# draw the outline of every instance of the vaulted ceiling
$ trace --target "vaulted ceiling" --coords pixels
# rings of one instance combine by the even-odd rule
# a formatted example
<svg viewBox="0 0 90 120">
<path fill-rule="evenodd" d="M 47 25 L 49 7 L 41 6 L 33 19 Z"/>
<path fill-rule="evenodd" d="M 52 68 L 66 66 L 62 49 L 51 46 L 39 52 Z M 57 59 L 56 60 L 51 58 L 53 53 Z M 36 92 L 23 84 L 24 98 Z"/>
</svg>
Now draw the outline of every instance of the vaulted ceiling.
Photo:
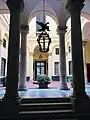
<svg viewBox="0 0 90 120">
<path fill-rule="evenodd" d="M 67 0 L 45 0 L 46 4 L 45 3 L 45 8 L 46 14 L 53 18 L 56 22 L 58 24 L 63 26 L 67 23 L 66 22 L 70 15 L 68 11 L 65 8 L 65 6 L 67 2 Z M 42 0 L 24 0 L 25 4 L 23 13 L 21 15 L 21 22 L 22 24 L 26 24 L 35 16 L 39 14 L 43 11 L 43 4 Z M 84 4 L 85 3 L 83 10 L 82 8 L 82 16 L 83 16 L 90 20 L 90 0 L 85 0 Z M 4 13 L 6 14 L 10 12 L 9 11 L 5 2 L 7 0 L 0 0 L 0 12 L 1 14 Z"/>
</svg>

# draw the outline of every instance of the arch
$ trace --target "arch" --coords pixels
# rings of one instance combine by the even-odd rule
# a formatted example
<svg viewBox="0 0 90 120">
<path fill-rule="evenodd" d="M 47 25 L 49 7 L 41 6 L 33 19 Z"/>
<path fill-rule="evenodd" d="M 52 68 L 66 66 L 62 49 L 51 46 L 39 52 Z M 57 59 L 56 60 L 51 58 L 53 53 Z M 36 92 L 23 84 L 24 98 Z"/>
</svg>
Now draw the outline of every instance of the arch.
<svg viewBox="0 0 90 120">
<path fill-rule="evenodd" d="M 43 5 L 42 1 L 34 8 L 29 16 L 28 24 L 30 22 L 32 18 L 36 16 L 42 12 L 43 12 L 43 7 L 42 3 Z M 57 17 L 55 13 L 55 12 L 51 6 L 46 2 L 45 5 L 45 11 L 46 15 L 50 16 L 51 18 L 55 20 L 58 25 L 58 22 Z"/>
<path fill-rule="evenodd" d="M 90 22 L 86 22 L 83 27 L 82 33 L 83 37 L 83 39 L 88 40 L 90 40 Z"/>
<path fill-rule="evenodd" d="M 83 28 L 83 27 L 85 23 L 85 22 L 90 21 L 90 14 L 83 12 L 81 14 L 82 19 L 83 17 L 85 21 L 83 24 L 82 26 L 81 24 L 82 30 Z M 69 28 L 66 29 L 68 29 L 67 32 L 69 30 L 70 32 L 71 28 L 71 16 L 69 16 L 67 20 L 66 25 L 67 27 L 69 24 Z"/>
<path fill-rule="evenodd" d="M 90 14 L 85 12 L 81 12 L 81 16 L 85 17 L 86 19 L 90 21 Z"/>
<path fill-rule="evenodd" d="M 36 11 L 32 14 L 29 16 L 28 25 L 32 19 L 36 16 L 39 15 L 42 11 L 43 10 L 39 10 L 37 11 Z M 58 21 L 56 16 L 51 12 L 47 10 L 46 11 L 46 15 L 50 16 L 55 22 L 56 20 L 56 24 L 58 24 Z"/>
</svg>

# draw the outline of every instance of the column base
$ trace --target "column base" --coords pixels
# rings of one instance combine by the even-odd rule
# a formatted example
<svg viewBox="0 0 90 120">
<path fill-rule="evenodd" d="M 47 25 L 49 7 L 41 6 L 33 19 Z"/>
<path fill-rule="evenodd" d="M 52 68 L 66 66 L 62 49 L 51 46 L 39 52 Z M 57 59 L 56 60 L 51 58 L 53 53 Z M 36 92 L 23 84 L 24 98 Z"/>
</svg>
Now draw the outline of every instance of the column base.
<svg viewBox="0 0 90 120">
<path fill-rule="evenodd" d="M 27 91 L 27 87 L 22 85 L 20 85 L 18 89 L 20 91 Z"/>
<path fill-rule="evenodd" d="M 73 109 L 76 111 L 74 112 L 80 113 L 84 113 L 82 114 L 89 113 L 90 115 L 90 98 L 86 95 L 82 97 L 73 96 L 73 95 L 69 98 L 71 98 L 71 102 L 73 103 Z"/>
<path fill-rule="evenodd" d="M 0 111 L 0 117 L 3 119 L 16 118 L 18 115 L 20 108 L 20 98 L 15 96 L 9 97 L 11 96 L 7 96 L 3 97 Z"/>
<path fill-rule="evenodd" d="M 60 85 L 60 88 L 58 89 L 63 90 L 69 90 L 71 89 L 67 87 L 67 84 L 63 85 Z"/>
</svg>

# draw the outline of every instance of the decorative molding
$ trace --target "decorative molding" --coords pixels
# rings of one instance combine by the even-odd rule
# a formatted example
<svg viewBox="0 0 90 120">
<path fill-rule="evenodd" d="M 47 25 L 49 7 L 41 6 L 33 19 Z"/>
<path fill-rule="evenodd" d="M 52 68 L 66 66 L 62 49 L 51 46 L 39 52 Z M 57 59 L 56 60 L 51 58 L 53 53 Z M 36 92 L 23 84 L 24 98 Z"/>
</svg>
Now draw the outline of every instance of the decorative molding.
<svg viewBox="0 0 90 120">
<path fill-rule="evenodd" d="M 44 58 L 43 57 L 40 53 L 39 58 L 40 59 Z"/>
</svg>

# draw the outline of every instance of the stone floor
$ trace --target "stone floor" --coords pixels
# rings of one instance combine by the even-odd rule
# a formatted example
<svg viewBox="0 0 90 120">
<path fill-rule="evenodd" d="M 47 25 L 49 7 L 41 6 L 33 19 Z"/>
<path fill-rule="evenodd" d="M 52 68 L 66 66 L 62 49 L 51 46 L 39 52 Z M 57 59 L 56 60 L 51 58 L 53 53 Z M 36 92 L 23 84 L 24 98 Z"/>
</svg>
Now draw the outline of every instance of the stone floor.
<svg viewBox="0 0 90 120">
<path fill-rule="evenodd" d="M 33 82 L 33 81 L 29 81 L 28 83 L 27 81 L 27 87 L 28 87 L 27 91 L 20 91 L 18 92 L 21 98 L 22 97 L 35 97 L 33 98 L 37 97 L 35 98 L 44 97 L 69 97 L 71 94 L 72 96 L 73 88 L 71 88 L 70 84 L 68 84 L 68 88 L 70 88 L 70 90 L 60 90 L 59 87 L 59 82 L 57 81 L 50 82 L 52 83 L 48 86 L 48 89 L 38 89 L 38 85 L 34 85 Z M 90 83 L 89 83 L 85 85 L 85 90 L 88 96 L 89 95 L 90 97 Z M 5 92 L 5 87 L 2 87 L 1 85 L 0 90 L 0 97 L 2 98 L 4 96 Z"/>
</svg>

